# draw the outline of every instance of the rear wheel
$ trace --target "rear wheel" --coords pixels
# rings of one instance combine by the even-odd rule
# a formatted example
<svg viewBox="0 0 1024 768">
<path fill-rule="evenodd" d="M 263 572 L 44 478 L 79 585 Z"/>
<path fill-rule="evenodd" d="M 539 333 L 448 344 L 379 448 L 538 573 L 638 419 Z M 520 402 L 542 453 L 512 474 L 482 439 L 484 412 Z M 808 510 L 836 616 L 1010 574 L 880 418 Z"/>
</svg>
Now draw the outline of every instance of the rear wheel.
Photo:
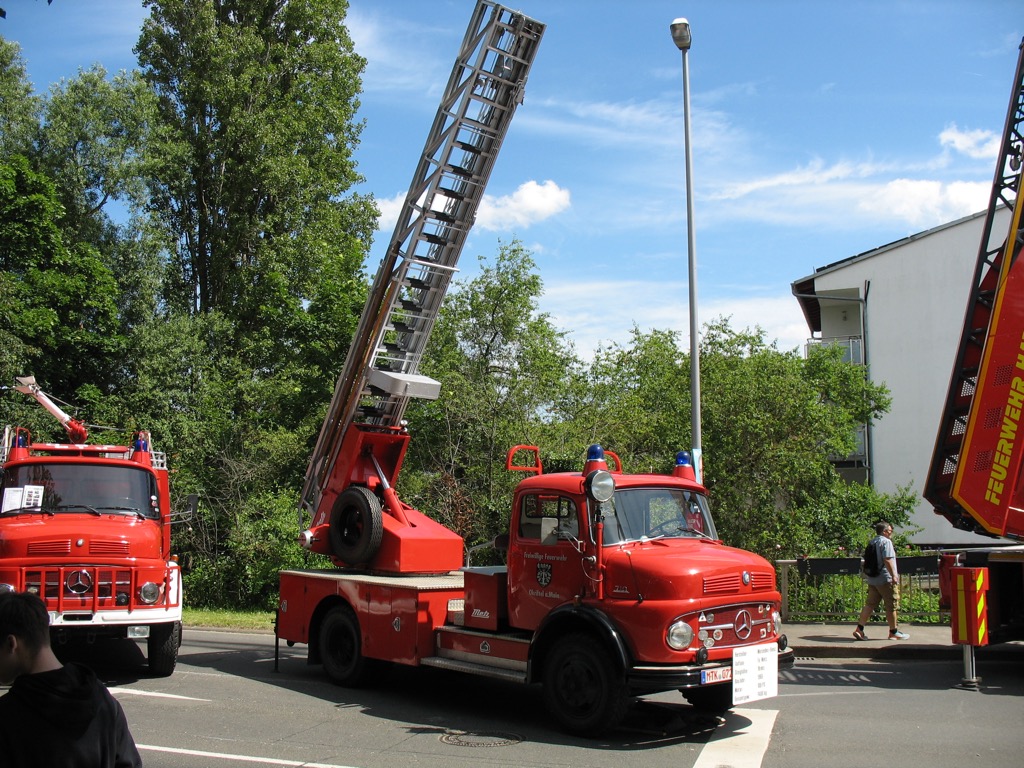
<svg viewBox="0 0 1024 768">
<path fill-rule="evenodd" d="M 544 663 L 543 688 L 545 703 L 549 712 L 567 732 L 594 737 L 616 727 L 624 718 L 631 700 L 621 672 L 607 651 L 593 636 L 583 633 L 564 636 L 556 642 Z"/>
<path fill-rule="evenodd" d="M 174 671 L 181 641 L 181 622 L 172 622 L 161 624 L 152 625 L 147 643 L 147 660 L 150 671 L 154 676 L 163 677 L 170 676 Z"/>
<path fill-rule="evenodd" d="M 351 486 L 339 495 L 333 506 L 330 519 L 329 536 L 333 554 L 345 563 L 356 565 L 367 563 L 377 554 L 381 544 L 383 533 L 383 514 L 380 502 L 373 492 L 362 486 Z"/>
<path fill-rule="evenodd" d="M 359 687 L 366 684 L 369 680 L 380 668 L 380 662 L 363 657 L 361 646 L 361 634 L 358 619 L 353 611 L 347 606 L 339 606 L 331 610 L 324 619 L 319 633 L 320 654 L 324 667 L 329 679 L 336 684 L 348 687 Z"/>
</svg>

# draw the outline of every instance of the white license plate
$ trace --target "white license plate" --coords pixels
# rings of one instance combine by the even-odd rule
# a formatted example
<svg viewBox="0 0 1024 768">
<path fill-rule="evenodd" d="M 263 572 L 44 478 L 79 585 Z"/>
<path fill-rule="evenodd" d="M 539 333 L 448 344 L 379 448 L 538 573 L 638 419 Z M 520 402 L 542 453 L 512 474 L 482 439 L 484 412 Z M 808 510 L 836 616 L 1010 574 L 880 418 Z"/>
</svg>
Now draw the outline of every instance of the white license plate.
<svg viewBox="0 0 1024 768">
<path fill-rule="evenodd" d="M 732 678 L 732 667 L 722 667 L 720 668 L 707 669 L 701 671 L 701 685 L 730 681 Z"/>
</svg>

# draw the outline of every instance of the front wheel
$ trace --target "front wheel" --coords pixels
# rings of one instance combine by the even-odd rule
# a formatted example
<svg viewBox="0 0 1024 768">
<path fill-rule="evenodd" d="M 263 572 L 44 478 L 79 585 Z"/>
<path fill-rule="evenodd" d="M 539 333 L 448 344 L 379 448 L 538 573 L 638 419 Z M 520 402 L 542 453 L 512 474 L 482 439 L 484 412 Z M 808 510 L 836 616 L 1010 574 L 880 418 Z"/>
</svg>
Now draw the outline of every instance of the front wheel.
<svg viewBox="0 0 1024 768">
<path fill-rule="evenodd" d="M 718 684 L 707 687 L 684 689 L 681 692 L 686 700 L 693 706 L 698 709 L 717 714 L 724 713 L 733 707 L 733 696 L 732 683 Z"/>
<path fill-rule="evenodd" d="M 631 700 L 622 674 L 607 651 L 592 635 L 577 633 L 562 638 L 556 642 L 544 664 L 543 687 L 545 703 L 549 712 L 567 732 L 586 736 L 596 736 L 616 727 L 625 716 Z"/>
<path fill-rule="evenodd" d="M 359 687 L 366 684 L 379 669 L 380 663 L 363 656 L 361 648 L 362 642 L 358 619 L 353 611 L 347 606 L 339 606 L 331 610 L 324 619 L 319 632 L 320 654 L 324 667 L 329 679 L 336 684 L 348 687 Z"/>
<path fill-rule="evenodd" d="M 172 622 L 152 625 L 147 642 L 147 658 L 149 669 L 154 676 L 163 677 L 170 676 L 174 671 L 181 641 L 181 622 Z"/>
</svg>

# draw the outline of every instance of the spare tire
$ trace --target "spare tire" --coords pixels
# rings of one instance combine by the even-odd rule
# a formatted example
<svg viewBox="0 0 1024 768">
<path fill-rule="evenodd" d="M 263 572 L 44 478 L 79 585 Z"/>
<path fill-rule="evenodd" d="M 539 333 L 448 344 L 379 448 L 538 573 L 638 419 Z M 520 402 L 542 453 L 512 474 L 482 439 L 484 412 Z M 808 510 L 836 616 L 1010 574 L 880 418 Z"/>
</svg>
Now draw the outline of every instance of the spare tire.
<svg viewBox="0 0 1024 768">
<path fill-rule="evenodd" d="M 380 501 L 368 488 L 361 486 L 351 486 L 338 496 L 333 506 L 330 518 L 329 535 L 332 552 L 337 558 L 348 564 L 357 565 L 368 563 L 377 553 L 381 544 L 383 533 L 383 515 Z"/>
</svg>

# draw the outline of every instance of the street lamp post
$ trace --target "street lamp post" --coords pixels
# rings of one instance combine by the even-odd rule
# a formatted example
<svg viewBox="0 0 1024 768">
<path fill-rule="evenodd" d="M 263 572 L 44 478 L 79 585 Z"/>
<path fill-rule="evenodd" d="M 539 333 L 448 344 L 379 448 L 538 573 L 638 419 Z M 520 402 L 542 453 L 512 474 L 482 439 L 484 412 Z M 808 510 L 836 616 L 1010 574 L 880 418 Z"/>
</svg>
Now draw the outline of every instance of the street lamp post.
<svg viewBox="0 0 1024 768">
<path fill-rule="evenodd" d="M 688 56 L 692 38 L 690 26 L 686 18 L 677 18 L 670 25 L 673 41 L 681 52 L 682 60 L 684 127 L 685 182 L 686 192 L 688 244 L 689 316 L 691 393 L 691 414 L 693 463 L 698 480 L 702 480 L 702 467 L 700 370 L 697 307 L 697 285 L 693 199 Z"/>
</svg>

